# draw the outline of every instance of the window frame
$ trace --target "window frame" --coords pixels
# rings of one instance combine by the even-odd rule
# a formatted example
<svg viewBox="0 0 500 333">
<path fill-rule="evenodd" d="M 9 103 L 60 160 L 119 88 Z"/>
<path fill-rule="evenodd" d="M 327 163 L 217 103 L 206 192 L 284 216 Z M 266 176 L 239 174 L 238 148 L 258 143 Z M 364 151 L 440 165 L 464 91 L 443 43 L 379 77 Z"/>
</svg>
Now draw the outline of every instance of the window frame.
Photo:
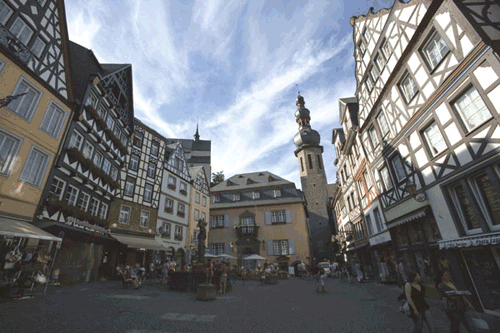
<svg viewBox="0 0 500 333">
<path fill-rule="evenodd" d="M 203 196 L 202 197 L 202 203 L 203 207 L 206 207 L 207 203 L 207 197 Z"/>
<path fill-rule="evenodd" d="M 92 161 L 96 167 L 102 168 L 102 162 L 103 164 L 104 155 L 98 151 L 95 151 L 94 155 L 92 159 Z"/>
<path fill-rule="evenodd" d="M 444 60 L 451 52 L 450 48 L 441 34 L 434 28 L 432 28 L 419 49 L 419 52 L 423 59 L 425 64 L 430 72 L 433 73 L 441 64 Z M 431 43 L 435 36 L 439 36 L 443 42 L 447 49 L 443 56 L 440 51 L 441 59 L 434 65 L 432 61 L 429 57 L 428 51 L 427 50 L 427 46 Z"/>
<path fill-rule="evenodd" d="M 426 126 L 420 131 L 421 137 L 422 137 L 428 152 L 431 157 L 434 158 L 442 153 L 448 149 L 448 146 L 444 136 L 436 120 L 432 119 L 432 120 L 428 122 Z M 444 144 L 444 148 L 438 151 L 437 151 L 436 147 L 433 146 L 431 141 L 427 130 L 434 125 L 435 125 L 437 129 L 437 133 L 441 136 L 441 140 Z"/>
<path fill-rule="evenodd" d="M 87 140 L 84 141 L 82 145 L 82 150 L 81 150 L 84 157 L 92 161 L 93 163 L 93 156 L 95 148 L 91 141 L 87 139 Z M 88 151 L 91 151 L 87 154 L 85 153 L 85 149 L 88 147 L 92 148 Z"/>
<path fill-rule="evenodd" d="M 15 161 L 23 144 L 24 140 L 24 139 L 7 131 L 2 128 L 0 128 L 0 132 L 3 136 L 8 137 L 15 142 L 14 143 L 14 144 L 10 151 L 3 169 L 4 170 L 0 169 L 0 175 L 3 176 L 8 177 L 10 174 L 12 170 Z"/>
<path fill-rule="evenodd" d="M 284 255 L 286 256 L 289 255 L 289 240 L 287 239 L 285 240 L 273 240 L 273 255 L 277 256 Z"/>
<path fill-rule="evenodd" d="M 490 170 L 490 168 L 486 168 L 468 178 L 467 180 L 469 184 L 471 192 L 478 203 L 478 207 L 483 218 L 486 222 L 490 230 L 496 231 L 500 230 L 500 217 L 493 212 L 490 203 L 487 198 L 484 190 L 478 184 L 477 179 L 485 175 L 489 182 L 493 183 L 492 187 L 497 188 L 500 181 L 500 177 L 496 174 L 494 170 Z M 494 199 L 499 200 L 500 195 L 497 191 L 492 194 L 497 198 Z"/>
<path fill-rule="evenodd" d="M 74 129 L 71 136 L 68 146 L 68 148 L 76 148 L 80 151 L 82 151 L 82 147 L 85 140 L 84 141 L 84 136 L 78 131 L 75 129 Z M 72 139 L 76 136 L 79 140 L 80 138 L 80 142 L 78 145 L 74 145 L 74 142 L 72 142 L 76 140 Z"/>
<path fill-rule="evenodd" d="M 195 194 L 195 202 L 199 204 L 201 201 L 201 195 L 200 193 L 196 191 Z"/>
<path fill-rule="evenodd" d="M 494 117 L 484 99 L 483 99 L 479 90 L 474 84 L 470 83 L 463 88 L 456 96 L 450 103 L 451 107 L 458 119 L 462 129 L 466 135 L 473 132 L 484 124 L 489 121 Z M 483 104 L 485 108 L 489 115 L 489 117 L 484 120 L 473 127 L 469 129 L 468 124 L 462 112 L 456 105 L 458 100 L 466 94 L 470 89 L 475 89 L 478 94 L 480 100 Z"/>
<path fill-rule="evenodd" d="M 275 225 L 278 224 L 285 224 L 287 223 L 286 218 L 286 210 L 272 210 L 271 213 L 271 224 Z"/>
<path fill-rule="evenodd" d="M 51 158 L 51 155 L 34 145 L 32 145 L 25 161 L 21 172 L 18 181 L 35 187 L 40 188 L 42 184 L 44 178 L 47 171 L 47 168 Z M 42 155 L 43 160 L 39 165 L 39 169 L 37 173 L 37 179 L 33 182 L 28 182 L 25 178 L 24 180 L 25 175 L 24 175 L 28 160 L 30 159 L 31 154 L 35 152 Z"/>
<path fill-rule="evenodd" d="M 275 189 L 274 192 L 274 197 L 276 198 L 281 197 L 281 189 Z"/>
<path fill-rule="evenodd" d="M 159 153 L 159 144 L 155 142 L 152 142 L 151 149 L 150 151 L 153 156 L 157 157 Z M 153 151 L 153 147 L 156 147 L 156 153 L 154 152 Z"/>
<path fill-rule="evenodd" d="M 135 191 L 136 179 L 135 179 L 131 177 L 127 177 L 125 181 L 124 191 L 124 195 L 129 197 L 133 197 Z M 130 183 L 132 184 L 131 188 L 132 188 L 131 194 L 127 194 L 127 188 L 129 184 Z"/>
<path fill-rule="evenodd" d="M 89 209 L 89 213 L 94 216 L 99 216 L 100 205 L 101 203 L 99 199 L 92 197 L 90 203 L 91 203 Z M 98 204 L 95 204 L 96 203 Z"/>
<path fill-rule="evenodd" d="M 10 11 L 5 17 L 3 21 L 0 21 L 0 24 L 4 25 L 4 27 L 12 15 L 14 11 L 8 4 L 3 1 L 0 1 L 0 4 L 3 4 L 7 10 L 8 9 Z"/>
<path fill-rule="evenodd" d="M 106 125 L 110 130 L 114 130 L 115 122 L 115 121 L 112 116 L 111 112 L 109 112 L 106 119 Z"/>
<path fill-rule="evenodd" d="M 148 228 L 149 226 L 150 215 L 150 211 L 146 210 L 141 210 L 140 219 L 140 227 L 144 228 Z M 147 217 L 148 218 L 144 219 L 145 216 L 142 214 L 147 213 Z M 145 220 L 145 224 L 144 222 Z"/>
<path fill-rule="evenodd" d="M 142 148 L 143 140 L 143 135 L 139 133 L 135 133 L 134 139 L 133 142 L 133 146 L 137 148 Z M 136 144 L 137 143 L 139 144 Z"/>
<path fill-rule="evenodd" d="M 478 218 L 485 218 L 482 216 L 478 216 L 474 208 L 474 201 L 472 200 L 471 193 L 469 193 L 468 185 L 465 179 L 461 179 L 461 180 L 448 186 L 448 192 L 450 196 L 454 211 L 456 214 L 459 223 L 460 223 L 465 234 L 470 235 L 478 234 L 484 232 L 479 221 Z M 471 207 L 472 211 L 472 215 L 476 222 L 478 226 L 477 228 L 470 229 L 467 227 L 466 214 L 463 210 L 462 204 L 457 195 L 456 190 L 457 187 L 461 187 L 466 199 Z M 474 221 L 470 221 L 471 225 L 475 222 Z"/>
<path fill-rule="evenodd" d="M 8 30 L 12 35 L 24 45 L 27 47 L 31 40 L 35 32 L 27 22 L 19 16 L 18 16 L 11 25 Z M 26 29 L 26 28 L 30 30 L 31 33 L 30 33 L 28 38 L 27 38 L 26 42 L 23 42 L 20 38 L 21 33 Z M 12 30 L 12 29 L 18 21 L 25 25 L 22 27 L 17 35 Z"/>
<path fill-rule="evenodd" d="M 391 131 L 389 123 L 385 114 L 384 110 L 380 110 L 380 111 L 375 118 L 377 124 L 379 128 L 380 132 L 382 136 L 382 140 L 383 140 L 391 134 Z M 378 121 L 381 119 L 381 115 L 382 116 L 385 122 L 387 128 L 387 132 L 383 132 L 383 128 L 381 125 L 381 121 Z"/>
<path fill-rule="evenodd" d="M 129 170 L 137 172 L 139 167 L 140 158 L 138 155 L 132 154 L 131 153 L 128 165 L 128 168 Z M 134 160 L 134 156 L 136 159 L 138 160 Z M 135 167 L 132 166 L 135 164 Z"/>
<path fill-rule="evenodd" d="M 376 127 L 373 123 L 368 129 L 367 133 L 368 135 L 369 140 L 372 146 L 372 149 L 375 150 L 380 146 L 380 142 L 377 131 Z M 376 140 L 376 146 L 374 143 L 374 136 Z"/>
<path fill-rule="evenodd" d="M 68 184 L 67 188 L 66 186 L 66 191 L 64 195 L 64 199 L 62 199 L 67 201 L 69 206 L 76 206 L 78 201 L 80 190 L 80 189 L 73 185 L 72 184 Z M 77 191 L 76 192 L 76 194 L 74 194 L 74 198 L 72 203 L 71 197 L 73 193 L 73 190 Z"/>
<path fill-rule="evenodd" d="M 82 190 L 79 195 L 77 201 L 77 205 L 75 206 L 79 208 L 83 211 L 86 212 L 89 208 L 90 201 L 91 197 L 90 194 L 87 193 Z"/>
<path fill-rule="evenodd" d="M 408 177 L 408 175 L 403 159 L 400 154 L 395 154 L 389 158 L 389 164 L 390 164 L 395 176 L 396 176 L 397 184 L 400 184 L 405 181 Z M 394 162 L 397 160 L 399 160 L 402 170 L 404 174 L 404 177 L 400 179 L 397 169 Z"/>
<path fill-rule="evenodd" d="M 105 157 L 104 156 L 102 163 L 102 169 L 106 174 L 110 174 L 111 170 L 111 162 Z M 106 169 L 106 163 L 108 167 Z"/>
<path fill-rule="evenodd" d="M 52 180 L 52 182 L 49 188 L 49 194 L 53 196 L 58 198 L 58 200 L 62 200 L 63 196 L 65 193 L 67 182 L 60 178 L 56 176 L 54 176 Z M 60 193 L 58 194 L 52 191 L 53 186 L 55 181 L 59 182 L 58 183 L 56 186 L 57 189 L 59 187 L 57 186 L 61 183 L 62 183 L 62 187 L 60 189 Z"/>
<path fill-rule="evenodd" d="M 99 210 L 99 214 L 98 215 L 101 219 L 105 220 L 107 216 L 109 207 L 107 203 L 101 202 Z M 105 209 L 102 208 L 105 207 Z M 104 211 L 104 215 L 103 213 Z"/>
<path fill-rule="evenodd" d="M 405 70 L 402 75 L 400 80 L 399 80 L 397 85 L 401 96 L 406 105 L 409 105 L 418 94 L 420 90 L 415 80 L 409 71 L 410 70 Z M 406 96 L 405 91 L 407 90 L 403 89 L 404 83 L 407 79 L 411 80 L 411 81 L 416 89 L 416 91 L 414 91 L 412 96 Z"/>
<path fill-rule="evenodd" d="M 145 202 L 150 202 L 152 201 L 153 189 L 153 185 L 149 184 L 146 183 L 144 189 L 144 195 L 143 197 Z M 147 198 L 146 193 L 149 186 L 150 190 L 149 199 Z"/>
<path fill-rule="evenodd" d="M 6 108 L 25 120 L 30 124 L 37 110 L 43 94 L 43 92 L 34 85 L 31 82 L 21 75 L 10 95 L 14 95 L 21 94 L 19 90 L 21 85 L 24 84 L 28 88 L 27 92 L 30 89 L 34 91 L 35 95 L 28 109 L 25 114 L 25 116 L 21 115 L 18 111 L 20 106 L 21 106 L 22 102 L 26 96 L 25 95 L 14 101 L 19 104 L 17 106 L 17 110 L 13 110 L 13 102 L 9 103 Z"/>
<path fill-rule="evenodd" d="M 383 167 L 378 170 L 380 175 L 381 183 L 383 184 L 384 188 L 384 192 L 387 191 L 388 191 L 394 188 L 394 184 L 391 178 L 388 165 L 384 165 Z M 382 171 L 385 171 L 387 175 L 387 178 L 390 184 L 390 188 L 386 183 L 383 176 L 384 172 Z"/>
<path fill-rule="evenodd" d="M 37 36 L 34 40 L 30 48 L 31 53 L 38 59 L 40 59 L 47 45 L 47 44 L 41 36 Z M 38 41 L 39 43 L 39 44 L 43 45 L 38 53 L 35 53 L 35 52 L 34 48 L 37 43 Z"/>
<path fill-rule="evenodd" d="M 132 207 L 130 206 L 125 205 L 121 205 L 120 208 L 119 216 L 118 221 L 121 224 L 130 224 L 130 221 L 132 213 Z M 127 219 L 122 219 L 123 208 L 128 208 Z"/>
<path fill-rule="evenodd" d="M 150 162 L 149 164 L 148 162 L 147 177 L 148 177 L 152 179 L 155 179 L 156 169 L 156 164 Z M 151 175 L 150 176 L 150 171 L 150 170 L 154 170 L 151 173 L 153 174 Z"/>
</svg>

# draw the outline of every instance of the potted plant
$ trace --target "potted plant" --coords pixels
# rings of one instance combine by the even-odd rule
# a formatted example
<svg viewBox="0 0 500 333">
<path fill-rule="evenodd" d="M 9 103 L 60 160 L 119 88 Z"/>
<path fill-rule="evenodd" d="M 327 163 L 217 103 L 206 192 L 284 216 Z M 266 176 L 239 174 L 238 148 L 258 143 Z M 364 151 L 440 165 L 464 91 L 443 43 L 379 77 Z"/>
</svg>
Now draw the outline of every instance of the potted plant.
<svg viewBox="0 0 500 333">
<path fill-rule="evenodd" d="M 197 286 L 197 300 L 201 300 L 205 301 L 214 300 L 216 299 L 216 286 L 212 284 L 208 283 L 203 283 Z"/>
</svg>

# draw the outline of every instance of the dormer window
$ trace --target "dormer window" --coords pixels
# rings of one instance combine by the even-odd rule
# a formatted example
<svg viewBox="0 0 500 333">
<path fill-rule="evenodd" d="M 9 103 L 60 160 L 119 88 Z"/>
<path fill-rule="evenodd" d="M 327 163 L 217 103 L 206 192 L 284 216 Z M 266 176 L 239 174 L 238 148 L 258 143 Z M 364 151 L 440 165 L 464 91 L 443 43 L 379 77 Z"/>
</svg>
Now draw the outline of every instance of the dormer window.
<svg viewBox="0 0 500 333">
<path fill-rule="evenodd" d="M 233 201 L 239 201 L 240 199 L 240 194 L 233 194 Z"/>
<path fill-rule="evenodd" d="M 260 192 L 256 191 L 254 192 L 253 193 L 253 199 L 259 199 L 260 197 Z"/>
<path fill-rule="evenodd" d="M 279 189 L 275 189 L 274 192 L 274 196 L 275 198 L 280 197 L 281 197 L 281 190 Z"/>
<path fill-rule="evenodd" d="M 220 196 L 218 195 L 214 195 L 213 198 L 213 202 L 215 203 L 220 202 Z"/>
</svg>

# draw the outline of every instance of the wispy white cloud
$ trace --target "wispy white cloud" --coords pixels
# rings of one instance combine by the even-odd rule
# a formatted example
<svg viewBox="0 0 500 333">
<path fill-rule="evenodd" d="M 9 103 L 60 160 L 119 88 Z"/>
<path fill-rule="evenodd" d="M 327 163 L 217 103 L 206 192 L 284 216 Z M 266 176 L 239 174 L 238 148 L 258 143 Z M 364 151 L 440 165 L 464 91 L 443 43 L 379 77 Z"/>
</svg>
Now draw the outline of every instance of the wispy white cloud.
<svg viewBox="0 0 500 333">
<path fill-rule="evenodd" d="M 293 136 L 298 131 L 294 116 L 295 84 L 299 83 L 312 117 L 312 127 L 320 132 L 325 149 L 324 158 L 328 179 L 333 182 L 334 169 L 327 154 L 333 153 L 330 142 L 331 129 L 338 120 L 338 98 L 352 95 L 355 85 L 351 71 L 348 78 L 335 76 L 346 71 L 353 66 L 351 55 L 335 68 L 329 63 L 353 47 L 349 26 L 343 34 L 331 33 L 331 27 L 339 24 L 328 24 L 324 20 L 332 20 L 342 2 L 318 1 L 291 1 L 287 5 L 250 1 L 199 0 L 187 5 L 177 1 L 146 0 L 122 0 L 119 7 L 113 2 L 100 2 L 92 0 L 90 4 L 66 0 L 70 39 L 93 50 L 101 61 L 131 63 L 133 68 L 135 113 L 137 117 L 167 137 L 189 138 L 193 135 L 198 115 L 202 139 L 212 140 L 212 170 L 223 170 L 229 176 L 236 173 L 260 170 L 269 170 L 300 185 L 297 162 L 294 154 Z M 329 31 L 321 32 L 327 26 Z"/>
</svg>

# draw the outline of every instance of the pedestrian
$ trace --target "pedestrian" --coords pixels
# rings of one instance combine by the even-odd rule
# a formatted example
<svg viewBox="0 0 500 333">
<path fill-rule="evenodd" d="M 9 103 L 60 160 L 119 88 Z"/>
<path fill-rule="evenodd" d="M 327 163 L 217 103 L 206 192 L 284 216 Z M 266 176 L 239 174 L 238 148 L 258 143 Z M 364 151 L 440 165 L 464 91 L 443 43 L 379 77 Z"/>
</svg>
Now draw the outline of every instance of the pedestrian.
<svg viewBox="0 0 500 333">
<path fill-rule="evenodd" d="M 154 275 L 155 270 L 155 266 L 153 261 L 152 261 L 149 266 L 149 277 L 151 280 L 154 279 L 155 273 Z"/>
<path fill-rule="evenodd" d="M 425 287 L 421 283 L 421 276 L 416 272 L 411 272 L 408 276 L 408 281 L 405 286 L 405 291 L 406 297 L 411 308 L 412 317 L 414 324 L 413 333 L 421 333 L 423 330 L 424 321 L 426 325 L 429 333 L 435 333 L 433 325 L 432 319 L 428 310 L 430 308 L 425 299 Z"/>
<path fill-rule="evenodd" d="M 358 283 L 361 283 L 363 280 L 363 274 L 360 263 L 357 260 L 355 266 L 356 275 Z"/>
<path fill-rule="evenodd" d="M 220 273 L 221 271 L 220 282 L 220 291 L 221 293 L 225 293 L 226 291 L 226 285 L 228 277 L 228 269 L 225 263 L 222 263 Z"/>
<path fill-rule="evenodd" d="M 322 293 L 326 293 L 325 286 L 326 276 L 326 272 L 323 267 L 319 267 L 319 278 L 321 287 L 321 291 Z"/>
<path fill-rule="evenodd" d="M 262 268 L 260 272 L 260 276 L 261 286 L 264 286 L 265 284 L 267 268 L 268 268 L 268 264 L 266 263 L 265 263 L 263 268 Z"/>
<path fill-rule="evenodd" d="M 218 291 L 219 289 L 220 284 L 221 268 L 221 264 L 220 262 L 216 262 L 216 263 L 214 266 L 213 275 L 214 273 L 214 283 Z"/>
<path fill-rule="evenodd" d="M 316 292 L 320 293 L 320 279 L 321 267 L 320 267 L 316 265 L 312 267 L 312 272 L 314 280 L 315 280 Z"/>
<path fill-rule="evenodd" d="M 166 281 L 168 280 L 169 272 L 169 263 L 166 259 L 162 267 L 161 276 L 161 285 L 164 286 Z"/>
<path fill-rule="evenodd" d="M 436 286 L 442 298 L 442 307 L 450 322 L 450 333 L 459 333 L 461 322 L 465 327 L 468 333 L 472 333 L 474 332 L 468 323 L 465 316 L 465 312 L 473 307 L 465 296 L 458 295 L 454 296 L 447 295 L 446 293 L 452 291 L 456 291 L 457 289 L 451 280 L 451 273 L 448 271 L 441 271 L 439 275 Z"/>
</svg>

